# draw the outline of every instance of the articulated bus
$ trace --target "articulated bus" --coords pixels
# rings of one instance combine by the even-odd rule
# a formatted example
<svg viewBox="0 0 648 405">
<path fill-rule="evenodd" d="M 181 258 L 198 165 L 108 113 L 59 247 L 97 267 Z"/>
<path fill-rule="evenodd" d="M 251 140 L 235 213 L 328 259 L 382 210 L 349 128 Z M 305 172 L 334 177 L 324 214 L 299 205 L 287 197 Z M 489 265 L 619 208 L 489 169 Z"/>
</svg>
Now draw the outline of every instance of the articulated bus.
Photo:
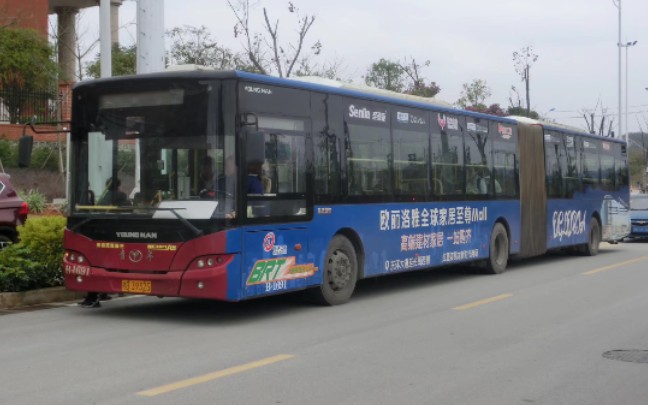
<svg viewBox="0 0 648 405">
<path fill-rule="evenodd" d="M 442 102 L 329 81 L 289 80 L 235 71 L 223 72 L 196 70 L 111 78 L 79 83 L 74 89 L 71 130 L 69 210 L 65 239 L 64 277 L 68 290 L 236 301 L 299 290 L 328 306 L 349 301 L 359 279 L 450 265 L 472 265 L 489 273 L 504 272 L 510 257 L 530 257 L 565 248 L 587 255 L 596 255 L 601 241 L 616 242 L 629 232 L 627 152 L 625 142 L 520 118 L 503 118 L 456 109 Z"/>
</svg>

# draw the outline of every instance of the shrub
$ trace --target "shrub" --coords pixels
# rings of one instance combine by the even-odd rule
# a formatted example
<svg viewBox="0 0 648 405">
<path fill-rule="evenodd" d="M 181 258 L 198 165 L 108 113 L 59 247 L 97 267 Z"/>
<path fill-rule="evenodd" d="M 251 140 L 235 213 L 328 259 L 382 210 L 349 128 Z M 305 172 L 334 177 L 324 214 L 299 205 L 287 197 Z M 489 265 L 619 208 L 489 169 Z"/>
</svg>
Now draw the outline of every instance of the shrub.
<svg viewBox="0 0 648 405">
<path fill-rule="evenodd" d="M 35 190 L 30 190 L 29 192 L 19 191 L 19 195 L 28 205 L 30 212 L 38 214 L 43 212 L 46 207 L 46 197 L 41 193 Z"/>
<path fill-rule="evenodd" d="M 63 235 L 66 221 L 64 217 L 51 216 L 49 217 L 33 217 L 28 219 L 25 225 L 18 227 L 20 242 L 12 245 L 0 251 L 0 291 L 18 291 L 62 285 L 63 279 L 62 265 L 63 257 Z"/>
<path fill-rule="evenodd" d="M 17 166 L 17 143 L 6 140 L 0 140 L 0 160 L 5 169 Z"/>
<path fill-rule="evenodd" d="M 60 267 L 62 262 L 64 229 L 66 224 L 66 218 L 59 216 L 46 216 L 48 217 L 29 218 L 24 225 L 18 227 L 20 243 L 33 250 L 37 257 L 48 263 L 53 262 Z"/>
<path fill-rule="evenodd" d="M 46 169 L 52 171 L 58 171 L 58 151 L 55 145 L 49 145 L 45 146 L 34 147 L 32 155 L 31 167 L 38 169 Z"/>
<path fill-rule="evenodd" d="M 13 244 L 0 251 L 0 292 L 17 292 L 41 287 L 33 280 L 41 278 L 37 275 L 40 271 L 42 267 L 30 258 L 32 254 L 31 250 L 19 244 Z"/>
</svg>

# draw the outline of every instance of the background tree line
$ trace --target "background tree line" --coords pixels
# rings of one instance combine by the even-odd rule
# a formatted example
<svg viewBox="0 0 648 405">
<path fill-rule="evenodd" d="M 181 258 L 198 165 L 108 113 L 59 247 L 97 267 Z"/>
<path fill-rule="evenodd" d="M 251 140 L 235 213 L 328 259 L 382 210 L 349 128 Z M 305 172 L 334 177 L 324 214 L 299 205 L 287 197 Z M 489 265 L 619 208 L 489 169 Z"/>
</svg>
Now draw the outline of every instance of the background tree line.
<svg viewBox="0 0 648 405">
<path fill-rule="evenodd" d="M 259 7 L 248 0 L 227 0 L 228 5 L 233 17 L 233 35 L 240 45 L 238 49 L 229 48 L 214 38 L 206 27 L 183 26 L 170 29 L 167 33 L 170 45 L 166 58 L 167 65 L 192 64 L 209 66 L 218 69 L 235 69 L 282 77 L 302 76 L 309 75 L 349 81 L 344 77 L 343 64 L 340 60 L 320 62 L 321 51 L 324 45 L 320 39 L 311 39 L 310 31 L 318 19 L 315 15 L 304 12 L 291 1 L 287 2 L 287 10 L 292 19 L 280 21 L 272 15 L 277 8 Z M 478 78 L 463 84 L 460 98 L 454 102 L 459 107 L 474 111 L 498 115 L 521 115 L 539 119 L 538 113 L 532 110 L 530 92 L 531 67 L 539 58 L 530 45 L 512 53 L 513 65 L 523 84 L 524 97 L 520 96 L 515 86 L 511 88 L 513 93 L 506 108 L 497 103 L 488 102 L 492 92 L 486 81 Z M 55 83 L 57 75 L 52 50 L 59 42 L 54 36 L 50 45 L 40 42 L 37 53 L 33 44 L 27 47 L 0 48 L 0 89 L 9 89 L 13 86 L 45 86 L 44 82 Z M 366 84 L 375 87 L 423 97 L 436 97 L 443 89 L 436 81 L 429 78 L 426 73 L 432 67 L 429 59 L 419 63 L 415 57 L 404 57 L 399 59 L 383 58 L 369 65 L 363 77 Z M 115 45 L 112 54 L 113 76 L 135 74 L 136 47 Z M 98 77 L 100 72 L 99 54 L 89 63 L 82 62 L 99 41 L 90 43 L 87 49 L 77 49 L 78 67 L 78 80 L 88 77 Z M 254 27 L 249 20 L 256 12 L 261 18 L 262 23 Z M 24 60 L 24 64 L 20 66 L 9 66 L 7 60 Z M 31 55 L 41 55 L 30 66 Z M 1 28 L 3 35 L 18 35 L 6 33 L 5 28 Z M 29 43 L 28 38 L 22 38 L 20 42 Z M 0 45 L 10 42 L 0 39 Z M 8 100 L 13 98 L 9 95 L 3 98 Z"/>
</svg>

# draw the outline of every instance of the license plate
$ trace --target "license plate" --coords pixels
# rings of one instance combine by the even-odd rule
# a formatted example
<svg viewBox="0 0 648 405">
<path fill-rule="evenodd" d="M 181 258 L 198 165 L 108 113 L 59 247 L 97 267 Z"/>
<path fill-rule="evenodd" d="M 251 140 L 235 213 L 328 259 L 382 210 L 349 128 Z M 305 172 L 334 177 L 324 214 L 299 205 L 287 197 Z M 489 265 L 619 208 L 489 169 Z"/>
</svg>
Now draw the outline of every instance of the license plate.
<svg viewBox="0 0 648 405">
<path fill-rule="evenodd" d="M 130 280 L 122 280 L 121 291 L 124 292 L 133 293 L 150 294 L 152 290 L 152 281 Z"/>
</svg>

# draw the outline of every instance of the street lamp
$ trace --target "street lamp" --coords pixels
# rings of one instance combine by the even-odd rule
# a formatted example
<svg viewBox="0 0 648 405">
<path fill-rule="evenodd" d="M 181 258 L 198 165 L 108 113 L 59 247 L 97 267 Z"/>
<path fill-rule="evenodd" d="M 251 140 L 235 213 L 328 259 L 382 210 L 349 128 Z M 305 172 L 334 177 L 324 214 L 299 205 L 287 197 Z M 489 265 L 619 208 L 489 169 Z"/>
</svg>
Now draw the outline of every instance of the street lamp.
<svg viewBox="0 0 648 405">
<path fill-rule="evenodd" d="M 556 108 L 554 107 L 552 107 L 544 113 L 540 119 L 544 121 L 548 121 L 550 120 L 549 115 L 552 112 L 556 110 Z"/>
<path fill-rule="evenodd" d="M 631 47 L 636 45 L 638 41 L 634 40 L 636 41 L 628 42 L 619 46 L 626 48 L 625 51 L 626 56 L 625 60 L 626 64 L 625 69 L 626 67 L 625 78 L 625 126 L 626 134 L 625 133 L 626 144 L 628 141 L 628 134 L 629 136 L 628 129 L 628 68 L 629 64 L 628 55 L 628 49 Z"/>
</svg>

